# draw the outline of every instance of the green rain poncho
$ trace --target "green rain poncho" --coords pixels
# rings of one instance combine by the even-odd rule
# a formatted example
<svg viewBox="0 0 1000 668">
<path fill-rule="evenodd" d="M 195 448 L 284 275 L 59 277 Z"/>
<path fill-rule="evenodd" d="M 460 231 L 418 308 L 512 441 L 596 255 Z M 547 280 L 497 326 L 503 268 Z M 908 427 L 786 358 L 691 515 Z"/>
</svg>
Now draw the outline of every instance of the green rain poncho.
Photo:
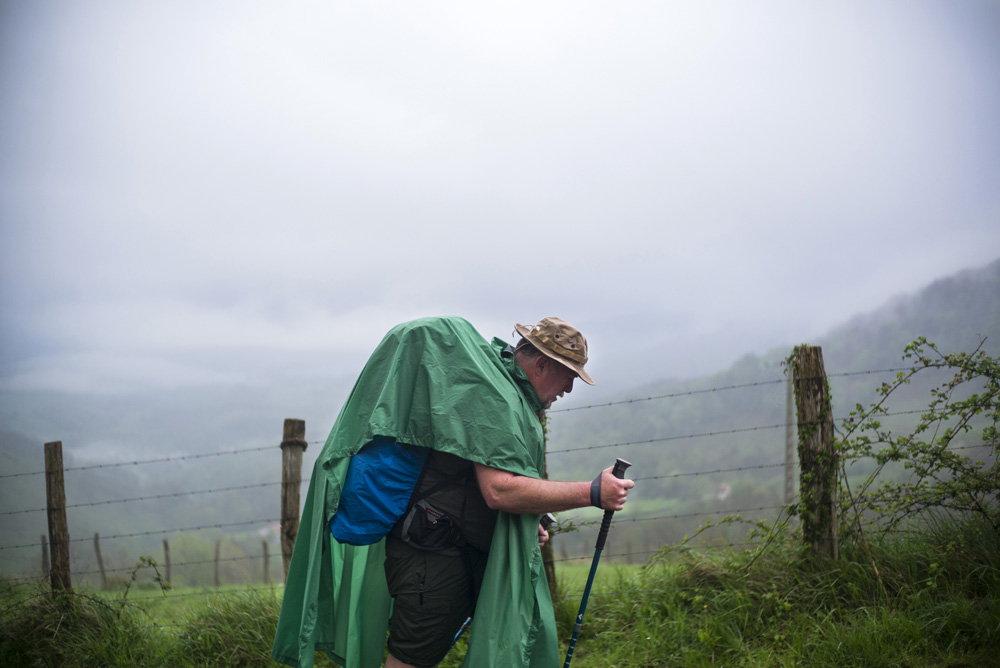
<svg viewBox="0 0 1000 668">
<path fill-rule="evenodd" d="M 377 668 L 382 662 L 391 605 L 383 570 L 384 541 L 359 547 L 337 543 L 329 532 L 329 522 L 337 508 L 350 457 L 376 436 L 391 436 L 401 442 L 442 450 L 469 460 L 525 476 L 541 477 L 543 466 L 543 435 L 537 412 L 541 407 L 536 393 L 499 338 L 489 345 L 467 321 L 455 317 L 422 319 L 397 326 L 389 332 L 371 356 L 349 396 L 314 467 L 288 575 L 272 655 L 275 660 L 304 668 L 312 667 L 316 650 L 322 650 L 345 668 Z M 499 513 L 483 584 L 470 633 L 470 645 L 462 666 L 548 668 L 559 664 L 554 615 L 537 539 L 538 516 Z"/>
</svg>

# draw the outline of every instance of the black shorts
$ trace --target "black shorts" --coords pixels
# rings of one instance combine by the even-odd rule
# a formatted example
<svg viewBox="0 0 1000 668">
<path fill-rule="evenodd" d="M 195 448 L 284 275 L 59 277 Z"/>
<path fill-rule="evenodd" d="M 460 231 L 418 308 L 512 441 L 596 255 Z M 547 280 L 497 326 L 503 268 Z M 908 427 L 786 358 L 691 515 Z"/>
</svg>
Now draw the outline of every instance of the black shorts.
<svg viewBox="0 0 1000 668">
<path fill-rule="evenodd" d="M 394 602 L 388 642 L 389 652 L 399 660 L 420 667 L 435 666 L 444 658 L 461 626 L 474 611 L 477 591 L 485 567 L 486 555 L 472 549 L 437 551 L 419 550 L 390 535 L 386 544 L 385 572 L 389 590 Z"/>
</svg>

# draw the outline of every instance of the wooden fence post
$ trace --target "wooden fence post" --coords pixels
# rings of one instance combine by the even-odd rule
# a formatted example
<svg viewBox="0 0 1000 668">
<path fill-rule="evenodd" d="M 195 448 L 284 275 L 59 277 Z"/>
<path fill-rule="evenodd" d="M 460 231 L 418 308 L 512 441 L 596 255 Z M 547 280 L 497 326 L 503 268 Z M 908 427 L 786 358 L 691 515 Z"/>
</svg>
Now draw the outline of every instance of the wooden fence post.
<svg viewBox="0 0 1000 668">
<path fill-rule="evenodd" d="M 42 570 L 43 576 L 49 576 L 50 572 L 50 565 L 48 539 L 46 535 L 42 533 L 41 537 L 42 559 Z"/>
<path fill-rule="evenodd" d="M 280 446 L 282 450 L 282 490 L 281 513 L 281 540 L 284 575 L 286 579 L 296 537 L 298 532 L 300 516 L 300 489 L 302 477 L 302 456 L 308 445 L 305 439 L 305 421 L 297 419 L 285 419 L 283 430 L 283 439 Z"/>
<path fill-rule="evenodd" d="M 263 540 L 262 543 L 263 565 L 263 580 L 264 584 L 269 586 L 271 584 L 269 572 L 269 546 L 267 540 Z"/>
<path fill-rule="evenodd" d="M 69 536 L 66 514 L 66 499 L 65 494 L 62 449 L 61 440 L 44 444 L 48 528 L 52 562 L 50 578 L 53 591 L 58 590 L 71 591 Z"/>
<path fill-rule="evenodd" d="M 550 539 L 545 545 L 541 546 L 541 552 L 543 563 L 543 568 L 545 572 L 550 592 L 550 596 L 553 601 L 557 600 L 558 588 L 558 582 L 556 578 L 554 552 L 554 536 L 550 535 Z M 540 417 L 542 423 L 543 439 L 543 479 L 548 479 L 547 458 L 548 437 L 549 429 L 547 413 L 543 412 Z"/>
<path fill-rule="evenodd" d="M 220 573 L 220 567 L 221 547 L 222 543 L 221 539 L 217 539 L 215 545 L 214 577 L 215 587 L 218 588 L 221 586 Z"/>
<path fill-rule="evenodd" d="M 789 371 L 786 382 L 786 420 L 785 483 L 785 503 L 790 504 L 794 498 L 795 492 L 794 478 L 795 468 L 794 464 L 795 454 L 795 407 L 792 375 Z"/>
<path fill-rule="evenodd" d="M 836 497 L 837 477 L 837 460 L 833 445 L 833 423 L 831 402 L 821 348 L 804 345 L 795 347 L 793 357 L 799 440 L 801 517 L 804 541 L 812 546 L 816 552 L 834 558 L 838 558 Z"/>
<path fill-rule="evenodd" d="M 164 558 L 166 575 L 166 581 L 168 584 L 172 582 L 171 563 L 170 551 L 168 539 L 164 538 L 163 541 Z"/>
<path fill-rule="evenodd" d="M 101 578 L 101 585 L 102 589 L 107 589 L 107 579 L 103 560 L 99 540 L 99 533 L 95 532 L 94 537 L 94 547 L 97 561 Z"/>
</svg>

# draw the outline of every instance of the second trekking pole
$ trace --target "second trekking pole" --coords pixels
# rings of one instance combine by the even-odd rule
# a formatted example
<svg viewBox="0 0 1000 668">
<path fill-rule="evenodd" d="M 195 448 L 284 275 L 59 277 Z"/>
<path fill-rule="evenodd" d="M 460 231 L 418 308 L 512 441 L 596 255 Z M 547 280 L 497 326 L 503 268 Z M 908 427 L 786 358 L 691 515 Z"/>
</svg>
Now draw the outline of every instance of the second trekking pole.
<svg viewBox="0 0 1000 668">
<path fill-rule="evenodd" d="M 580 632 L 585 611 L 601 554 L 605 545 L 614 512 L 606 509 L 602 522 L 595 549 L 595 553 L 572 634 L 563 668 L 569 668 L 576 643 Z M 612 472 L 615 478 L 623 479 L 626 469 L 632 464 L 622 459 L 618 458 Z"/>
</svg>

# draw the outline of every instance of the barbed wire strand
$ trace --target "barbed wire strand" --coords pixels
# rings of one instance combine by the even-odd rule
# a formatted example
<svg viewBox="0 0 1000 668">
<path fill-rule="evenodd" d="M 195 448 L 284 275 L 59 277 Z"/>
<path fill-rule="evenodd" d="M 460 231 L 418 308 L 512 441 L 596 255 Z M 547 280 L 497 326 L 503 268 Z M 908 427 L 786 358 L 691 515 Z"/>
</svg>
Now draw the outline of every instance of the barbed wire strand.
<svg viewBox="0 0 1000 668">
<path fill-rule="evenodd" d="M 253 560 L 263 560 L 265 556 L 261 555 L 245 555 L 237 557 L 216 558 L 186 562 L 171 563 L 171 569 L 187 566 L 191 566 L 229 562 Z M 119 573 L 129 573 L 151 567 L 134 565 L 129 567 L 108 568 L 104 569 L 104 575 Z M 89 570 L 85 571 L 71 571 L 70 575 L 74 578 L 80 578 L 90 575 L 101 575 L 101 570 Z M 38 579 L 36 575 L 31 577 L 13 578 L 4 580 L 8 582 L 16 582 L 34 579 Z"/>
<path fill-rule="evenodd" d="M 556 455 L 571 452 L 637 445 L 643 445 L 703 437 L 723 435 L 780 428 L 787 425 L 782 424 L 741 428 L 730 430 L 654 438 L 645 440 L 621 442 L 615 443 L 547 451 L 547 455 Z"/>
<path fill-rule="evenodd" d="M 116 468 L 130 466 L 170 462 L 175 462 L 233 455 L 240 455 L 257 452 L 270 451 L 280 447 L 280 443 L 276 445 L 260 446 L 207 453 L 200 453 L 142 460 L 123 461 L 63 468 L 64 472 L 80 471 Z M 0 475 L 0 480 L 10 478 L 44 475 L 46 471 L 33 471 Z M 306 441 L 307 445 L 326 443 L 322 441 Z"/>
<path fill-rule="evenodd" d="M 282 485 L 284 483 L 280 482 L 271 482 L 251 484 L 221 488 L 171 493 L 139 497 L 73 504 L 69 504 L 61 508 L 67 509 L 126 503 L 196 495 L 200 495 L 236 491 Z M 30 513 L 35 512 L 47 512 L 47 508 L 1 512 L 0 516 Z M 290 484 L 301 484 L 301 481 L 290 481 Z"/>
<path fill-rule="evenodd" d="M 799 423 L 782 423 L 778 424 L 738 428 L 733 429 L 689 434 L 615 443 L 547 451 L 548 456 L 571 452 L 637 445 L 641 445 L 714 436 L 724 435 L 783 428 L 794 426 Z M 881 417 L 888 417 L 924 413 L 925 409 L 906 411 L 892 412 L 881 414 Z M 834 422 L 842 422 L 845 418 L 834 418 Z"/>
<path fill-rule="evenodd" d="M 617 523 L 629 523 L 671 519 L 677 519 L 697 517 L 713 515 L 730 515 L 743 513 L 767 511 L 768 510 L 780 510 L 786 508 L 788 504 L 781 504 L 781 505 L 757 507 L 753 508 L 733 509 L 711 510 L 677 514 L 635 518 L 625 518 L 616 516 L 613 521 L 612 526 Z M 575 523 L 576 526 L 592 526 L 601 524 L 602 519 L 594 519 L 592 520 L 583 520 Z"/>
<path fill-rule="evenodd" d="M 131 533 L 100 536 L 101 541 L 171 533 L 181 533 L 212 529 L 218 529 L 255 524 L 273 524 L 283 521 L 279 518 L 268 518 L 235 522 L 203 525 L 190 527 L 144 531 Z M 38 543 L 29 544 L 0 546 L 0 550 L 10 549 L 38 547 Z M 70 539 L 68 543 L 93 541 L 91 537 L 84 538 Z"/>
<path fill-rule="evenodd" d="M 683 391 L 650 396 L 582 406 L 548 410 L 547 413 L 560 413 L 636 403 L 641 403 L 661 399 L 711 393 L 781 383 L 785 383 L 786 379 L 777 379 L 725 386 L 695 390 Z"/>
<path fill-rule="evenodd" d="M 264 554 L 255 554 L 230 557 L 222 557 L 175 563 L 171 563 L 171 570 L 189 566 L 197 566 L 211 564 L 230 563 L 244 561 L 264 560 Z M 150 568 L 150 566 L 133 566 L 126 567 L 108 568 L 103 570 L 104 575 L 120 573 L 129 573 Z M 89 575 L 102 575 L 100 570 L 71 571 L 70 575 L 75 578 L 82 578 Z M 622 557 L 637 554 L 649 553 L 651 551 L 641 551 L 639 552 L 607 554 L 608 557 Z M 577 557 L 567 557 L 566 560 L 583 559 L 587 555 L 581 555 Z M 136 597 L 129 600 L 142 600 L 144 597 Z M 741 542 L 727 545 L 741 545 Z M 661 552 L 663 547 L 653 552 Z M 33 576 L 22 580 L 34 579 Z M 148 597 L 151 598 L 161 598 L 161 596 Z M 18 581 L 13 579 L 7 581 Z"/>
<path fill-rule="evenodd" d="M 781 463 L 751 465 L 706 471 L 686 472 L 652 476 L 635 477 L 631 479 L 635 482 L 650 480 L 666 479 L 693 476 L 711 475 L 721 473 L 728 473 L 779 467 L 785 467 L 787 462 L 779 462 Z"/>
<path fill-rule="evenodd" d="M 787 383 L 787 378 L 780 378 L 718 387 L 676 392 L 631 399 L 574 407 L 550 410 L 546 413 L 556 413 L 576 411 L 587 409 L 646 402 L 659 399 L 672 398 L 740 389 L 783 383 Z M 886 369 L 846 372 L 831 374 L 827 374 L 826 378 L 843 377 L 861 375 L 872 375 L 893 372 L 904 372 L 912 369 L 906 368 L 891 368 Z M 802 377 L 798 380 L 811 380 L 821 377 Z"/>
</svg>

